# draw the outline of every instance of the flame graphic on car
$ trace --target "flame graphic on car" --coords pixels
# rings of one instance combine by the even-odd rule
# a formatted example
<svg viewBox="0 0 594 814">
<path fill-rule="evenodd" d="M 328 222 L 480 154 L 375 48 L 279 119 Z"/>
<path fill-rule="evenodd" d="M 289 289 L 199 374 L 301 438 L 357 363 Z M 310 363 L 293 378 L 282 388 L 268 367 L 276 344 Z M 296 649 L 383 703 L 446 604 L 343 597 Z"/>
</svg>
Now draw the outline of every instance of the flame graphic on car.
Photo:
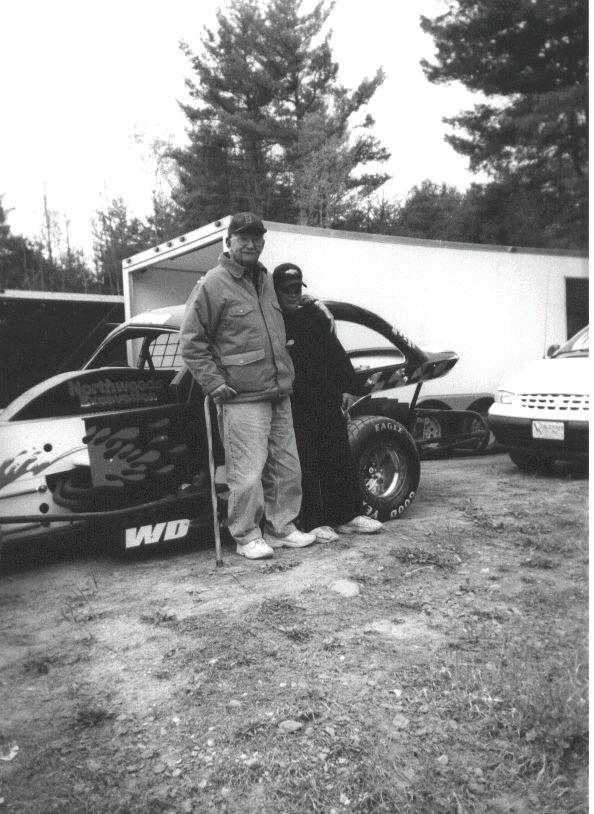
<svg viewBox="0 0 594 814">
<path fill-rule="evenodd" d="M 26 448 L 2 461 L 0 465 L 0 491 L 13 482 L 25 476 L 35 476 L 62 460 L 82 451 L 87 452 L 94 486 L 122 487 L 157 480 L 165 480 L 175 472 L 177 461 L 188 460 L 191 453 L 188 444 L 177 442 L 169 436 L 170 418 L 163 418 L 145 425 L 115 428 L 97 423 L 88 426 L 82 444 L 53 456 L 49 455 L 49 451 L 40 446 Z"/>
<path fill-rule="evenodd" d="M 23 450 L 16 455 L 4 460 L 0 465 L 0 490 L 21 477 L 28 474 L 35 475 L 51 466 L 58 461 L 84 449 L 84 446 L 79 446 L 52 458 L 45 458 L 41 460 L 42 456 L 47 456 L 47 452 L 39 448 L 27 449 Z"/>
<path fill-rule="evenodd" d="M 127 484 L 141 484 L 154 478 L 161 479 L 171 475 L 175 469 L 175 459 L 188 456 L 189 450 L 187 444 L 177 444 L 171 447 L 171 439 L 167 433 L 170 423 L 168 417 L 144 426 L 149 438 L 141 438 L 141 431 L 139 426 L 130 426 L 114 429 L 108 426 L 90 425 L 83 440 L 88 447 L 93 482 L 94 486 L 103 485 L 121 487 Z"/>
</svg>

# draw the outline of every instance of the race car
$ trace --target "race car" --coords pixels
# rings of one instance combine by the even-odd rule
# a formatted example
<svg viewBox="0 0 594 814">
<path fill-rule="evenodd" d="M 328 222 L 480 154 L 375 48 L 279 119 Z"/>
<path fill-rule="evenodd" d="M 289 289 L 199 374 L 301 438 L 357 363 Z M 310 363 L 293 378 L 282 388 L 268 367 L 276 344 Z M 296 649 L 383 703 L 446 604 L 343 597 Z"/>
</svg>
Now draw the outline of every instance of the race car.
<svg viewBox="0 0 594 814">
<path fill-rule="evenodd" d="M 80 370 L 55 375 L 18 396 L 0 415 L 0 536 L 5 543 L 57 533 L 79 531 L 85 526 L 106 530 L 128 550 L 186 537 L 193 528 L 225 523 L 224 453 L 217 431 L 215 409 L 181 362 L 178 337 L 184 309 L 183 305 L 142 312 L 113 329 Z M 377 315 L 348 303 L 326 302 L 338 324 L 363 331 L 374 340 L 348 352 L 357 374 L 360 397 L 351 410 L 349 432 L 361 493 L 367 514 L 383 520 L 400 516 L 416 495 L 420 476 L 419 448 L 411 433 L 421 411 L 414 411 L 422 382 L 446 375 L 459 359 L 455 352 L 430 353 L 422 350 Z M 395 397 L 378 399 L 376 394 L 406 385 L 416 385 L 413 400 L 402 405 Z M 456 444 L 488 433 L 485 423 L 470 435 L 454 429 L 442 443 Z M 447 411 L 447 421 L 468 426 L 468 411 Z"/>
</svg>

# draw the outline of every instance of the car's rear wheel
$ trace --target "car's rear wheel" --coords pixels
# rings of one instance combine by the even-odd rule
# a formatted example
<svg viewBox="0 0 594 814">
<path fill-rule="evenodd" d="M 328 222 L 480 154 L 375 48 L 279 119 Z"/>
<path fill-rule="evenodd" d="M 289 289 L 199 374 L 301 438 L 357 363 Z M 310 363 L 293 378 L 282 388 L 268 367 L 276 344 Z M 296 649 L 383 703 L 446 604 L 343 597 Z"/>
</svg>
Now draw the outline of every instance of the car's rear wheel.
<svg viewBox="0 0 594 814">
<path fill-rule="evenodd" d="M 349 437 L 357 476 L 357 480 L 366 513 L 382 521 L 399 517 L 414 499 L 420 479 L 420 463 L 418 450 L 414 440 L 402 424 L 390 418 L 378 416 L 366 416 L 349 422 Z"/>
<path fill-rule="evenodd" d="M 464 442 L 454 448 L 458 451 L 470 452 L 476 454 L 483 452 L 488 448 L 492 441 L 492 435 L 490 431 L 485 433 L 483 437 Z M 463 428 L 463 433 L 478 433 L 488 429 L 487 414 L 482 415 L 477 413 L 464 419 Z"/>
<path fill-rule="evenodd" d="M 443 435 L 443 430 L 441 422 L 436 416 L 423 416 L 418 418 L 415 423 L 415 436 L 418 440 L 430 442 L 436 442 L 440 441 Z"/>
<path fill-rule="evenodd" d="M 552 468 L 553 460 L 546 456 L 536 453 L 523 450 L 514 449 L 508 451 L 509 456 L 514 464 L 523 472 L 547 472 Z"/>
</svg>

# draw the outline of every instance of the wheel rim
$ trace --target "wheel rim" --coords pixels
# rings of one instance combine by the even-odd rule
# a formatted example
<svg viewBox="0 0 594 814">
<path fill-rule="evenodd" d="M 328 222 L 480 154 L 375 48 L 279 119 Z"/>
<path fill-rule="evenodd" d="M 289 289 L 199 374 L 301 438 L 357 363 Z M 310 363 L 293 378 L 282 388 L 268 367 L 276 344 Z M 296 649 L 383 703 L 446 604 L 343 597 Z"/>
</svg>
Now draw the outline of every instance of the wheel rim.
<svg viewBox="0 0 594 814">
<path fill-rule="evenodd" d="M 474 439 L 461 445 L 459 449 L 464 449 L 470 451 L 480 451 L 488 446 L 490 439 L 490 433 L 486 439 Z M 482 431 L 485 427 L 485 423 L 483 419 L 479 417 L 473 417 L 464 425 L 464 430 L 467 432 L 474 433 Z"/>
<path fill-rule="evenodd" d="M 408 464 L 405 456 L 397 450 L 391 447 L 378 444 L 368 449 L 362 456 L 360 462 L 360 468 L 364 489 L 367 493 L 375 498 L 386 499 L 391 497 L 398 492 L 402 484 L 406 479 L 408 471 Z"/>
<path fill-rule="evenodd" d="M 472 418 L 468 426 L 468 432 L 473 433 L 480 432 L 483 428 L 483 422 L 478 418 Z M 468 449 L 473 450 L 479 449 L 483 443 L 481 439 L 473 439 L 466 445 Z"/>
<path fill-rule="evenodd" d="M 440 422 L 436 419 L 431 417 L 423 417 L 420 422 L 420 426 L 417 425 L 415 436 L 421 440 L 439 440 L 442 436 L 442 430 Z"/>
</svg>

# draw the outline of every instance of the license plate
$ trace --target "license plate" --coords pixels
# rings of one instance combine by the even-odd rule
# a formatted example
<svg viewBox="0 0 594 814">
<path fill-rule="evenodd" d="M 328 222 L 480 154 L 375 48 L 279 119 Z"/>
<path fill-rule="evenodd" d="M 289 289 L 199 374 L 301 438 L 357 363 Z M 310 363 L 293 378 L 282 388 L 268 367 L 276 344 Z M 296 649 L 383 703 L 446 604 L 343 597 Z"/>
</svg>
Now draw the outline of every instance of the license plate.
<svg viewBox="0 0 594 814">
<path fill-rule="evenodd" d="M 564 440 L 564 422 L 546 421 L 534 420 L 532 423 L 532 437 L 536 439 L 559 440 Z"/>
</svg>

